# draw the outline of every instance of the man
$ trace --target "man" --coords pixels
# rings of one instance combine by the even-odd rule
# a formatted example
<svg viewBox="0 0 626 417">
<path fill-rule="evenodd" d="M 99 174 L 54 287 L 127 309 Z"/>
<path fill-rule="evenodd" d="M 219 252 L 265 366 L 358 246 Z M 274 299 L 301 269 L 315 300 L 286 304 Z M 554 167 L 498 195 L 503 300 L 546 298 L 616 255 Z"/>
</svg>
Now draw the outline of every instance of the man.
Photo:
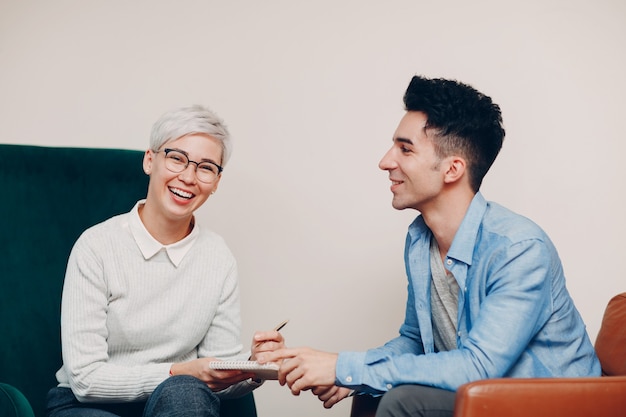
<svg viewBox="0 0 626 417">
<path fill-rule="evenodd" d="M 556 250 L 546 234 L 531 221 L 483 198 L 479 190 L 482 180 L 501 149 L 504 133 L 500 109 L 491 99 L 467 85 L 451 80 L 416 77 L 412 79 L 404 97 L 406 112 L 395 132 L 392 146 L 378 166 L 389 173 L 394 209 L 416 209 L 420 214 L 410 226 L 406 240 L 405 261 L 409 284 L 405 319 L 398 336 L 381 347 L 363 352 L 326 353 L 308 348 L 278 350 L 258 357 L 261 362 L 285 359 L 279 371 L 280 383 L 288 385 L 295 395 L 310 388 L 329 408 L 352 392 L 383 395 L 376 416 L 451 416 L 454 408 L 455 391 L 461 384 L 475 380 L 499 377 L 566 377 L 600 375 L 600 366 L 582 320 L 566 289 L 562 266 Z"/>
</svg>

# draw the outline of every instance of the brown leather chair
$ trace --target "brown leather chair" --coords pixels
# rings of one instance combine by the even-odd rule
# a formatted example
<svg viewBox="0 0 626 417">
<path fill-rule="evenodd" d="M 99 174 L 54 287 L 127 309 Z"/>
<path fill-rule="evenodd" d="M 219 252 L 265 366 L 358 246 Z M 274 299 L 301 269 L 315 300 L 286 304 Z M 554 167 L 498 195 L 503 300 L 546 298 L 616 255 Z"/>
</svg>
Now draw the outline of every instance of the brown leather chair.
<svg viewBox="0 0 626 417">
<path fill-rule="evenodd" d="M 462 385 L 457 392 L 454 417 L 526 417 L 531 416 L 570 417 L 626 417 L 626 292 L 612 298 L 607 306 L 595 344 L 595 348 L 602 366 L 603 377 L 567 378 L 504 378 L 480 380 Z M 356 396 L 352 403 L 351 417 L 373 417 L 378 402 L 370 396 Z"/>
</svg>

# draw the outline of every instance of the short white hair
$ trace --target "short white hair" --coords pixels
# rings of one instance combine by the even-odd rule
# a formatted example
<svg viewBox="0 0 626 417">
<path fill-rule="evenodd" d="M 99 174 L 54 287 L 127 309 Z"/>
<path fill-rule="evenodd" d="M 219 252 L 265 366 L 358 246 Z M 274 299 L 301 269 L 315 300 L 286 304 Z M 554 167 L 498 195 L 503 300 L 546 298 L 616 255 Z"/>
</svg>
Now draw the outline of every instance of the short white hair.
<svg viewBox="0 0 626 417">
<path fill-rule="evenodd" d="M 201 105 L 193 105 L 176 108 L 162 115 L 155 123 L 152 128 L 150 139 L 150 148 L 154 151 L 158 151 L 165 144 L 185 136 L 195 134 L 206 134 L 220 141 L 222 149 L 222 158 L 221 165 L 225 166 L 231 155 L 232 151 L 232 145 L 229 132 L 223 121 L 219 116 L 209 109 Z"/>
</svg>

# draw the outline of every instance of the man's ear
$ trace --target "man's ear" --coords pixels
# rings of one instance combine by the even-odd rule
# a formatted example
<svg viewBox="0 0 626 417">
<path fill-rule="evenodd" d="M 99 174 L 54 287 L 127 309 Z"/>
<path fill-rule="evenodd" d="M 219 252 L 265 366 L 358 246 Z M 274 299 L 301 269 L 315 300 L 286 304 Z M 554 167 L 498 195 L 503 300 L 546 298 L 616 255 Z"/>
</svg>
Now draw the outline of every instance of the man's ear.
<svg viewBox="0 0 626 417">
<path fill-rule="evenodd" d="M 456 156 L 451 156 L 447 158 L 447 162 L 448 168 L 445 174 L 444 179 L 444 183 L 453 183 L 458 181 L 463 178 L 466 173 L 466 161 L 462 157 Z"/>
</svg>

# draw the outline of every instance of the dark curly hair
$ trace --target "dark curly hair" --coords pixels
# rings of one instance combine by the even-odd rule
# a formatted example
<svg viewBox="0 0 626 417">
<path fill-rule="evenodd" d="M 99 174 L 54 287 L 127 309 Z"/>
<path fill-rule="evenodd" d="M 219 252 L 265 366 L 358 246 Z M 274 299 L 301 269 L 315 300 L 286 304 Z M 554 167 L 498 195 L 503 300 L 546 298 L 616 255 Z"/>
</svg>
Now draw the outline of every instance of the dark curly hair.
<svg viewBox="0 0 626 417">
<path fill-rule="evenodd" d="M 437 155 L 442 158 L 457 153 L 466 160 L 470 178 L 470 184 L 476 193 L 479 189 L 483 178 L 492 165 L 502 146 L 505 134 L 502 122 L 500 107 L 489 98 L 472 87 L 454 80 L 440 79 L 430 79 L 414 75 L 404 95 L 405 110 L 422 112 L 427 116 L 426 128 L 435 133 L 434 145 Z"/>
</svg>

